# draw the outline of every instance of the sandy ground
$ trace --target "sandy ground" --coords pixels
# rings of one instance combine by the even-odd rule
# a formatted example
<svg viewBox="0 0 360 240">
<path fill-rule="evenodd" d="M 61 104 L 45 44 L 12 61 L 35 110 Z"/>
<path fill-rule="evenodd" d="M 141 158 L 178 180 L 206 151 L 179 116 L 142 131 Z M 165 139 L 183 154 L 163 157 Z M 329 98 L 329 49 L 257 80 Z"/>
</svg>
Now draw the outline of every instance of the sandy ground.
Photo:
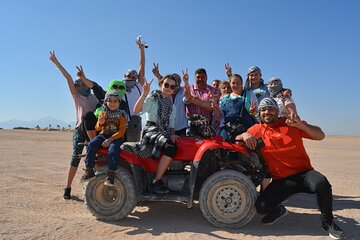
<svg viewBox="0 0 360 240">
<path fill-rule="evenodd" d="M 62 197 L 68 165 L 71 153 L 72 132 L 45 132 L 26 130 L 0 130 L 0 239 L 129 239 L 235 239 L 330 239 L 325 232 L 321 231 L 319 213 L 314 196 L 309 194 L 299 194 L 290 198 L 286 204 L 289 211 L 288 215 L 272 226 L 263 226 L 260 222 L 261 216 L 257 216 L 247 225 L 243 228 L 238 230 L 226 230 L 213 227 L 203 217 L 197 204 L 192 209 L 188 209 L 184 203 L 171 203 L 157 202 L 141 203 L 127 218 L 120 221 L 108 223 L 97 221 L 86 208 L 82 199 L 82 185 L 79 181 L 82 171 L 79 171 L 73 185 L 73 200 L 65 201 Z M 360 137 L 329 137 L 320 142 L 310 141 L 305 141 L 306 146 L 314 167 L 327 176 L 333 187 L 334 201 L 334 215 L 347 234 L 347 239 L 360 239 Z"/>
</svg>

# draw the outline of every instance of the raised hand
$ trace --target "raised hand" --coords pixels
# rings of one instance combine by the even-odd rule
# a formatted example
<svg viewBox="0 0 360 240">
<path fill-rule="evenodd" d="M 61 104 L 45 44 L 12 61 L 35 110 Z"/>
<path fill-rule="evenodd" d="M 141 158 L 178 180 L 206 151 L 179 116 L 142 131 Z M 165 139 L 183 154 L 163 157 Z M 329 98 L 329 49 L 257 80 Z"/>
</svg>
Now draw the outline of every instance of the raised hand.
<svg viewBox="0 0 360 240">
<path fill-rule="evenodd" d="M 252 101 L 251 104 L 249 111 L 251 115 L 254 115 L 252 116 L 256 115 L 257 112 L 256 103 Z"/>
<path fill-rule="evenodd" d="M 143 89 L 144 89 L 143 94 L 145 96 L 147 96 L 150 91 L 150 87 L 153 81 L 153 79 L 148 83 L 145 77 L 144 76 L 144 80 Z"/>
<path fill-rule="evenodd" d="M 55 52 L 53 51 L 51 52 L 50 50 L 50 55 L 49 59 L 56 65 L 60 64 L 59 63 L 59 62 L 56 57 L 55 54 Z"/>
<path fill-rule="evenodd" d="M 182 77 L 185 84 L 188 84 L 189 78 L 188 72 L 188 68 L 186 68 L 185 72 L 183 69 L 182 72 Z"/>
<path fill-rule="evenodd" d="M 232 68 L 231 68 L 229 63 L 228 63 L 224 65 L 226 66 L 225 67 L 226 73 L 228 77 L 232 75 Z"/>
<path fill-rule="evenodd" d="M 142 37 L 140 36 L 138 36 L 136 40 L 136 43 L 140 49 L 148 48 L 147 47 L 147 46 L 145 42 L 142 42 Z"/>
<path fill-rule="evenodd" d="M 157 63 L 153 63 L 153 67 L 152 70 L 153 74 L 157 77 L 160 73 L 159 72 L 159 64 Z"/>
<path fill-rule="evenodd" d="M 77 70 L 78 70 L 77 75 L 81 80 L 86 79 L 86 77 L 83 69 L 81 65 L 79 66 L 80 67 L 76 66 Z"/>
<path fill-rule="evenodd" d="M 106 112 L 102 111 L 98 118 L 98 122 L 101 126 L 102 125 L 105 123 L 106 117 Z"/>
<path fill-rule="evenodd" d="M 290 89 L 284 89 L 282 90 L 283 96 L 290 98 L 292 97 L 292 90 Z"/>
<path fill-rule="evenodd" d="M 221 93 L 214 94 L 210 89 L 209 91 L 208 100 L 212 102 L 216 102 L 214 103 L 218 102 L 219 98 L 220 100 L 221 94 Z"/>
</svg>

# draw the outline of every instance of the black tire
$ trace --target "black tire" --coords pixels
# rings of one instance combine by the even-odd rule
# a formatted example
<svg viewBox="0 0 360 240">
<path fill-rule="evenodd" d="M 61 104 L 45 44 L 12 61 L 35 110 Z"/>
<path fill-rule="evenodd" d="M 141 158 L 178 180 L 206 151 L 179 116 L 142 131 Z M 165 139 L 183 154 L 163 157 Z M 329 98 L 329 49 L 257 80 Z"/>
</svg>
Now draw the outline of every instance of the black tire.
<svg viewBox="0 0 360 240">
<path fill-rule="evenodd" d="M 137 203 L 137 198 L 135 186 L 134 182 L 133 177 L 125 168 L 120 167 L 116 172 L 114 184 L 114 187 L 108 187 L 104 185 L 106 177 L 106 171 L 97 175 L 95 178 L 84 184 L 84 201 L 86 205 L 89 210 L 97 219 L 107 221 L 113 221 L 118 220 L 124 218 L 129 214 L 130 214 L 135 207 Z"/>
<path fill-rule="evenodd" d="M 251 221 L 255 215 L 256 211 L 255 206 L 255 202 L 257 197 L 257 193 L 254 185 L 248 177 L 241 173 L 233 170 L 224 170 L 215 173 L 208 178 L 204 183 L 200 191 L 199 202 L 201 211 L 204 217 L 212 224 L 217 227 L 222 228 L 236 229 L 245 225 Z"/>
</svg>

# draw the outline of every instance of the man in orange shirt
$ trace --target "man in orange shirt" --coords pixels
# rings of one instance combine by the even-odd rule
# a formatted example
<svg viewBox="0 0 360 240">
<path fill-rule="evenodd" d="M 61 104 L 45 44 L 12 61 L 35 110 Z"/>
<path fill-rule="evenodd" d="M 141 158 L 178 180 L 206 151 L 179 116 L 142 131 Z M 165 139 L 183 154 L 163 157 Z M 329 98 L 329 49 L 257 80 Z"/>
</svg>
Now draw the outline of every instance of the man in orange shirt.
<svg viewBox="0 0 360 240">
<path fill-rule="evenodd" d="M 255 204 L 257 211 L 261 214 L 265 214 L 262 220 L 262 224 L 272 224 L 287 214 L 287 210 L 281 203 L 290 196 L 302 192 L 316 194 L 319 208 L 321 213 L 322 226 L 324 230 L 328 232 L 330 237 L 336 239 L 340 239 L 344 238 L 344 231 L 336 225 L 333 220 L 332 207 L 332 189 L 330 184 L 324 175 L 314 170 L 310 163 L 310 159 L 305 150 L 303 143 L 302 138 L 306 138 L 314 140 L 324 140 L 325 134 L 319 127 L 308 124 L 304 121 L 292 121 L 288 119 L 278 117 L 279 110 L 276 102 L 271 98 L 266 97 L 259 103 L 259 111 L 261 120 L 261 124 L 256 124 L 235 139 L 244 141 L 249 148 L 254 149 L 256 145 L 256 140 L 261 137 L 266 145 L 260 150 L 267 165 L 273 180 L 265 190 L 261 192 Z"/>
</svg>

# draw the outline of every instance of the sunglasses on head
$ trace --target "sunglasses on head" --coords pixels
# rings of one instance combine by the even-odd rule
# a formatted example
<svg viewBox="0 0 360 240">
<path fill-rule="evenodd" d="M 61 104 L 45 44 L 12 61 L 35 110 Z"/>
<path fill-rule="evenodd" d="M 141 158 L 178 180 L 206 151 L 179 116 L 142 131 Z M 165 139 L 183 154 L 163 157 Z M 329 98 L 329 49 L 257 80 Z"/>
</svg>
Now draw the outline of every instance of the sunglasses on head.
<svg viewBox="0 0 360 240">
<path fill-rule="evenodd" d="M 113 85 L 113 87 L 111 88 L 116 89 L 123 90 L 126 88 L 124 86 L 120 85 Z"/>
<path fill-rule="evenodd" d="M 166 88 L 170 88 L 171 90 L 175 90 L 176 89 L 176 85 L 172 85 L 168 83 L 164 83 L 164 87 Z"/>
</svg>

